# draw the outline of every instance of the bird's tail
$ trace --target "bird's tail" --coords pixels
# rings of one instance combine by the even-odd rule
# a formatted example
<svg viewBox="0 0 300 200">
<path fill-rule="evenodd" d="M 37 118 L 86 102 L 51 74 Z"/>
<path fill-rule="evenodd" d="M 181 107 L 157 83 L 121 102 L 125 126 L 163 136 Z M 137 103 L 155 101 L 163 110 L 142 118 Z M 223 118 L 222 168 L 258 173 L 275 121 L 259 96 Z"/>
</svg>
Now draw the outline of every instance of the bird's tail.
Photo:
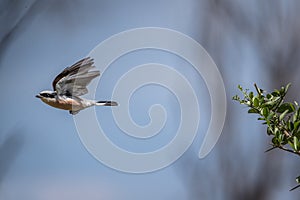
<svg viewBox="0 0 300 200">
<path fill-rule="evenodd" d="M 114 101 L 97 101 L 95 105 L 98 106 L 118 106 L 118 103 Z"/>
</svg>

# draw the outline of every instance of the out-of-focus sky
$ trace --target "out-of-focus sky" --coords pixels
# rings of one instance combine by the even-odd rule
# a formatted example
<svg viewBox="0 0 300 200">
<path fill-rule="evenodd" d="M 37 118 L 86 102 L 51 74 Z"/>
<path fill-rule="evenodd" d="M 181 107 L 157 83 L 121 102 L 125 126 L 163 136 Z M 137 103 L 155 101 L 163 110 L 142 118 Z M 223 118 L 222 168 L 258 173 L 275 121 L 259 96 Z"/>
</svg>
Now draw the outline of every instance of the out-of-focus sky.
<svg viewBox="0 0 300 200">
<path fill-rule="evenodd" d="M 197 154 L 209 121 L 209 95 L 203 81 L 187 63 L 175 56 L 165 52 L 146 50 L 126 55 L 111 65 L 104 75 L 96 94 L 96 99 L 110 99 L 114 82 L 133 66 L 149 62 L 160 62 L 172 66 L 186 75 L 197 92 L 197 96 L 200 100 L 201 120 L 198 136 L 191 147 L 182 158 L 167 168 L 152 173 L 142 174 L 129 174 L 110 169 L 92 157 L 80 141 L 72 116 L 68 112 L 55 109 L 44 104 L 34 96 L 42 90 L 50 89 L 53 78 L 66 67 L 84 57 L 101 42 L 113 35 L 132 28 L 151 27 L 160 27 L 172 29 L 184 33 L 202 44 L 205 30 L 205 24 L 214 26 L 216 18 L 208 18 L 208 4 L 197 0 L 133 1 L 37 1 L 32 0 L 20 3 L 4 1 L 0 4 L 0 21 L 3 25 L 1 29 L 0 70 L 1 111 L 0 144 L 4 152 L 0 152 L 0 170 L 0 199 L 10 200 L 21 199 L 27 200 L 68 199 L 76 200 L 83 199 L 97 200 L 102 199 L 179 199 L 191 199 L 189 187 L 194 187 L 183 181 L 185 175 L 189 176 L 194 163 L 200 163 L 207 172 L 207 177 L 201 176 L 199 182 L 204 183 L 214 174 L 222 174 L 217 166 L 220 155 L 214 150 L 203 160 L 197 160 Z M 224 40 L 227 48 L 225 52 L 216 42 L 208 51 L 214 59 L 220 50 L 225 61 L 216 60 L 217 65 L 221 63 L 220 70 L 224 80 L 228 103 L 231 104 L 231 96 L 238 92 L 235 87 L 239 84 L 252 88 L 253 81 L 269 87 L 271 80 L 263 78 L 267 70 L 262 67 L 262 60 L 256 56 L 253 42 L 242 38 L 243 32 L 233 32 L 232 35 L 237 34 L 236 40 L 223 38 L 221 25 L 212 35 L 217 35 L 216 41 Z M 99 119 L 107 123 L 103 126 L 108 130 L 114 130 L 109 137 L 117 144 L 128 150 L 135 151 L 152 150 L 165 144 L 177 127 L 179 117 L 178 104 L 170 92 L 158 86 L 147 86 L 137 91 L 133 96 L 130 107 L 133 118 L 139 124 L 144 125 L 149 122 L 147 110 L 151 104 L 158 103 L 165 105 L 169 116 L 166 126 L 163 130 L 166 136 L 156 138 L 150 145 L 145 141 L 140 143 L 121 133 L 112 122 L 103 116 L 111 116 L 111 108 L 96 108 Z M 228 108 L 234 110 L 236 123 L 230 122 L 231 129 L 244 136 L 241 142 L 246 150 L 236 149 L 236 151 L 255 152 L 258 156 L 267 157 L 262 153 L 267 147 L 268 142 L 263 141 L 265 146 L 261 146 L 259 141 L 265 138 L 264 131 L 252 116 L 246 116 L 246 111 L 237 106 Z M 194 197 L 196 199 L 225 199 L 222 195 L 228 191 L 218 184 L 218 180 L 214 180 L 216 194 Z M 290 179 L 288 183 L 280 184 L 279 191 L 273 199 L 279 199 L 283 196 L 292 198 L 294 194 L 287 192 L 294 180 Z M 257 15 L 259 7 L 253 3 L 237 1 L 237 7 L 248 7 L 246 15 Z M 258 174 L 254 169 L 248 169 L 254 180 Z M 282 3 L 283 10 L 289 9 L 292 5 Z M 228 134 L 224 128 L 221 140 Z M 188 162 L 188 154 L 193 157 L 193 162 Z M 13 147 L 4 148 L 7 142 Z M 249 159 L 256 160 L 254 156 L 249 155 Z M 207 37 L 210 41 L 215 39 Z M 226 140 L 230 146 L 230 140 Z M 12 30 L 12 34 L 7 34 Z"/>
</svg>

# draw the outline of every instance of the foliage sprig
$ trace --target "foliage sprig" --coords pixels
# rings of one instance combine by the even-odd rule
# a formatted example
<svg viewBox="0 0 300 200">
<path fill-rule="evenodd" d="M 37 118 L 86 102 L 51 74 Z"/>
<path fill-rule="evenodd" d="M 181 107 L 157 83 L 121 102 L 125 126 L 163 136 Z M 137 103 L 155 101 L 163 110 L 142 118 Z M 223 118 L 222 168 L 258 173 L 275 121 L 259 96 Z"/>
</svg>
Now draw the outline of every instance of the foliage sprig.
<svg viewBox="0 0 300 200">
<path fill-rule="evenodd" d="M 238 89 L 242 92 L 243 96 L 242 98 L 236 95 L 232 99 L 244 105 L 249 106 L 248 113 L 254 113 L 259 115 L 258 119 L 263 124 L 267 126 L 267 134 L 272 137 L 271 143 L 272 147 L 268 151 L 272 150 L 277 148 L 299 156 L 300 156 L 300 109 L 298 104 L 295 100 L 293 103 L 285 101 L 285 97 L 291 84 L 287 84 L 284 88 L 282 86 L 280 90 L 275 89 L 273 92 L 269 93 L 261 89 L 255 84 L 256 93 L 242 88 L 239 84 Z M 292 191 L 300 186 L 300 176 L 296 178 L 297 186 L 291 189 Z"/>
</svg>

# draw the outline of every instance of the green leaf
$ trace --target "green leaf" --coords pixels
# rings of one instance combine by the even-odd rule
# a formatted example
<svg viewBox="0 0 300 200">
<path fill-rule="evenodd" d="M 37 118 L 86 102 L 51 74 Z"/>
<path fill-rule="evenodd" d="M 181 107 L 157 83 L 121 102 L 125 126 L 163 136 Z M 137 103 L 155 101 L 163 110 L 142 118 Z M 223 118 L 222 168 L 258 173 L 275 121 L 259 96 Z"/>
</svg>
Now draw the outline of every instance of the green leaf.
<svg viewBox="0 0 300 200">
<path fill-rule="evenodd" d="M 232 100 L 239 101 L 240 101 L 240 97 L 237 95 L 236 95 L 232 97 Z"/>
<path fill-rule="evenodd" d="M 285 137 L 284 134 L 280 134 L 278 137 L 279 142 L 282 143 L 283 142 Z"/>
<path fill-rule="evenodd" d="M 280 113 L 279 120 L 282 121 L 288 112 L 290 110 L 285 110 L 281 115 Z"/>
<path fill-rule="evenodd" d="M 274 92 L 271 93 L 272 95 L 276 97 L 281 96 L 279 91 L 276 89 L 275 88 Z"/>
<path fill-rule="evenodd" d="M 272 140 L 273 145 L 275 146 L 279 146 L 279 143 L 276 137 L 273 137 Z"/>
<path fill-rule="evenodd" d="M 269 126 L 267 129 L 267 134 L 269 135 L 273 134 L 273 132 L 271 128 Z"/>
<path fill-rule="evenodd" d="M 281 97 L 273 97 L 266 102 L 266 103 L 271 104 L 273 104 L 277 102 L 280 98 Z"/>
<path fill-rule="evenodd" d="M 299 142 L 297 137 L 295 135 L 293 138 L 293 144 L 294 146 L 293 147 L 295 151 L 298 151 L 298 144 Z"/>
<path fill-rule="evenodd" d="M 288 102 L 284 103 L 278 107 L 277 111 L 278 113 L 282 113 L 286 111 L 287 109 L 288 111 L 288 113 L 295 111 L 295 108 L 293 104 Z"/>
<path fill-rule="evenodd" d="M 251 108 L 248 110 L 248 113 L 259 113 L 259 111 L 257 109 Z"/>
<path fill-rule="evenodd" d="M 297 121 L 298 116 L 298 112 L 295 112 L 292 117 L 292 121 L 294 122 Z"/>
<path fill-rule="evenodd" d="M 291 85 L 291 83 L 288 83 L 285 88 L 285 92 L 286 94 L 288 90 Z"/>
<path fill-rule="evenodd" d="M 254 97 L 253 100 L 253 105 L 254 107 L 258 107 L 259 105 L 259 99 L 256 97 Z"/>
<path fill-rule="evenodd" d="M 273 118 L 275 115 L 275 113 L 271 111 L 270 111 L 268 116 L 267 119 L 268 120 L 274 119 Z"/>
<path fill-rule="evenodd" d="M 253 92 L 251 91 L 249 94 L 249 98 L 252 99 L 254 96 Z"/>
<path fill-rule="evenodd" d="M 280 91 L 279 91 L 282 96 L 286 95 L 285 94 L 285 87 L 281 87 Z"/>
<path fill-rule="evenodd" d="M 288 130 L 290 132 L 294 130 L 294 123 L 290 121 L 287 122 Z"/>
<path fill-rule="evenodd" d="M 297 114 L 297 121 L 299 119 L 300 113 L 300 108 L 298 108 L 296 112 Z"/>
<path fill-rule="evenodd" d="M 241 85 L 238 85 L 238 89 L 241 91 L 243 91 L 243 87 L 242 89 Z"/>
<path fill-rule="evenodd" d="M 269 113 L 269 109 L 266 107 L 264 107 L 261 111 L 261 115 L 265 117 L 266 119 L 268 117 Z"/>
<path fill-rule="evenodd" d="M 299 138 L 300 138 L 300 131 L 296 131 L 293 135 Z"/>
<path fill-rule="evenodd" d="M 293 131 L 295 132 L 298 131 L 300 123 L 300 121 L 296 121 L 295 123 L 294 121 L 294 127 Z"/>
</svg>

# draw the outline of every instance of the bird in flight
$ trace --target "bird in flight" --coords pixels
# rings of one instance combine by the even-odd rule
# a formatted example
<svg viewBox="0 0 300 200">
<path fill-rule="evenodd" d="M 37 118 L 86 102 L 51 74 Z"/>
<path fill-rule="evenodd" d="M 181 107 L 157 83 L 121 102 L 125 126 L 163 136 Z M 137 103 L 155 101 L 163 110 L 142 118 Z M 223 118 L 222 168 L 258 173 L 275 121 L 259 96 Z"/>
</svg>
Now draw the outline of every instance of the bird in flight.
<svg viewBox="0 0 300 200">
<path fill-rule="evenodd" d="M 45 103 L 51 106 L 59 109 L 68 110 L 70 114 L 77 114 L 79 111 L 92 106 L 116 106 L 119 104 L 114 101 L 98 101 L 85 99 L 79 97 L 88 93 L 87 85 L 95 78 L 100 75 L 100 70 L 89 71 L 95 68 L 94 63 L 92 58 L 88 57 L 77 62 L 71 66 L 66 68 L 59 74 L 55 78 L 52 83 L 53 91 L 43 91 L 39 93 L 36 97 L 41 99 Z"/>
</svg>

